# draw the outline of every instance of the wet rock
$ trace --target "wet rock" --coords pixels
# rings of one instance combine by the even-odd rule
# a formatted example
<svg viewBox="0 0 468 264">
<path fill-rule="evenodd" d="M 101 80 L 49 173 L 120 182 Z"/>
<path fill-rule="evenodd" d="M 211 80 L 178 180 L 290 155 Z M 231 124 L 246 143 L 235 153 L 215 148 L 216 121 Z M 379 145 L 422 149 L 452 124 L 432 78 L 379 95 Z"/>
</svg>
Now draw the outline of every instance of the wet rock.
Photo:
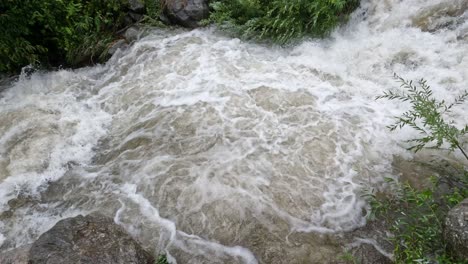
<svg viewBox="0 0 468 264">
<path fill-rule="evenodd" d="M 29 251 L 32 245 L 30 244 L 31 245 L 27 245 L 14 249 L 4 252 L 0 253 L 0 263 L 5 264 L 25 264 L 29 261 L 28 260 Z"/>
<path fill-rule="evenodd" d="M 131 18 L 129 14 L 126 14 L 124 17 L 124 25 L 125 27 L 129 27 L 135 24 L 135 23 L 132 18 Z"/>
<path fill-rule="evenodd" d="M 130 10 L 136 13 L 143 14 L 145 12 L 145 8 L 144 1 L 142 0 L 129 0 L 128 2 Z"/>
<path fill-rule="evenodd" d="M 466 199 L 450 210 L 445 221 L 444 236 L 445 241 L 449 245 L 450 249 L 455 256 L 461 259 L 468 259 L 468 199 Z"/>
<path fill-rule="evenodd" d="M 131 11 L 127 13 L 132 20 L 133 22 L 137 22 L 143 19 L 144 15 L 142 14 L 137 13 L 133 12 L 131 12 Z"/>
<path fill-rule="evenodd" d="M 124 36 L 127 41 L 127 42 L 131 42 L 135 41 L 139 38 L 140 32 L 138 28 L 134 26 L 132 26 L 125 31 Z"/>
<path fill-rule="evenodd" d="M 393 171 L 396 175 L 400 175 L 400 182 L 409 183 L 414 189 L 421 190 L 432 187 L 432 182 L 427 180 L 427 175 L 440 175 L 437 171 L 424 163 L 417 160 L 406 160 L 400 157 L 395 156 L 392 163 Z M 437 161 L 432 161 L 435 163 Z"/>
<path fill-rule="evenodd" d="M 429 32 L 433 32 L 445 28 L 449 28 L 455 25 L 462 23 L 466 20 L 466 15 L 464 18 L 463 14 L 468 10 L 468 1 L 464 0 L 449 0 L 429 7 L 423 10 L 413 17 L 412 21 L 414 26 L 419 27 L 423 31 Z"/>
<path fill-rule="evenodd" d="M 29 252 L 29 260 L 28 264 L 58 264 L 65 263 L 69 264 L 88 263 L 100 264 L 115 263 L 154 264 L 154 258 L 147 252 L 131 237 L 127 234 L 123 228 L 114 223 L 112 219 L 99 214 L 92 214 L 87 216 L 80 215 L 76 217 L 64 219 L 60 221 L 51 229 L 40 236 L 38 240 L 34 242 Z"/>
<path fill-rule="evenodd" d="M 357 263 L 364 264 L 373 264 L 377 263 L 382 264 L 390 264 L 394 262 L 389 258 L 376 249 L 373 245 L 369 244 L 361 244 L 361 245 L 353 250 L 353 255 L 357 261 Z"/>
<path fill-rule="evenodd" d="M 159 20 L 166 25 L 170 25 L 171 23 L 170 19 L 168 18 L 166 14 L 162 13 L 159 16 Z"/>
<path fill-rule="evenodd" d="M 118 49 L 122 49 L 126 47 L 127 46 L 127 42 L 123 39 L 121 39 L 117 41 L 109 48 L 108 53 L 109 55 L 113 55 Z"/>
<path fill-rule="evenodd" d="M 356 263 L 365 264 L 372 264 L 377 263 L 382 264 L 393 263 L 393 257 L 391 253 L 394 249 L 393 245 L 390 241 L 389 223 L 384 219 L 375 219 L 374 221 L 370 221 L 364 226 L 352 231 L 343 234 L 344 241 L 348 241 L 346 247 L 347 251 L 351 253 Z"/>
<path fill-rule="evenodd" d="M 185 27 L 194 28 L 200 26 L 200 21 L 209 17 L 209 8 L 207 0 L 174 0 L 172 1 L 168 1 L 165 9 L 165 13 L 168 17 L 173 23 L 178 24 Z"/>
</svg>

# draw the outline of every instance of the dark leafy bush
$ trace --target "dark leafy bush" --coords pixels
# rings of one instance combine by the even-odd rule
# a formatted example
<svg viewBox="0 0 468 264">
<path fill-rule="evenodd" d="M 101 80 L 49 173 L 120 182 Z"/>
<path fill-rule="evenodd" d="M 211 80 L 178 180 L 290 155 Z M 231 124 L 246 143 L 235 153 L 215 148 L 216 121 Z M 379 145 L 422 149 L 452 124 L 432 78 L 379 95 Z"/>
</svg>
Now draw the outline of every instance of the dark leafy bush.
<svg viewBox="0 0 468 264">
<path fill-rule="evenodd" d="M 173 1 L 171 0 L 145 0 L 146 14 L 143 20 L 140 21 L 141 24 L 146 26 L 153 27 L 158 27 L 162 28 L 168 26 L 161 19 L 161 15 L 163 12 L 165 8 L 168 1 Z"/>
<path fill-rule="evenodd" d="M 123 0 L 51 0 L 47 1 L 37 0 L 6 0 L 0 2 L 0 22 L 2 29 L 0 36 L 0 71 L 5 72 L 15 71 L 28 64 L 40 64 L 44 66 L 56 65 L 77 66 L 86 62 L 98 61 L 112 40 L 115 32 L 122 27 L 127 3 Z"/>
<path fill-rule="evenodd" d="M 222 28 L 234 33 L 239 36 L 258 40 L 269 39 L 281 44 L 285 43 L 291 40 L 306 36 L 322 37 L 329 33 L 339 22 L 345 20 L 347 17 L 359 4 L 358 0 L 216 0 L 211 2 L 213 11 L 211 15 L 210 20 L 218 24 Z"/>
<path fill-rule="evenodd" d="M 147 15 L 148 16 L 153 19 L 157 19 L 161 13 L 163 6 L 163 2 L 164 4 L 165 0 L 145 0 L 146 11 Z"/>
</svg>

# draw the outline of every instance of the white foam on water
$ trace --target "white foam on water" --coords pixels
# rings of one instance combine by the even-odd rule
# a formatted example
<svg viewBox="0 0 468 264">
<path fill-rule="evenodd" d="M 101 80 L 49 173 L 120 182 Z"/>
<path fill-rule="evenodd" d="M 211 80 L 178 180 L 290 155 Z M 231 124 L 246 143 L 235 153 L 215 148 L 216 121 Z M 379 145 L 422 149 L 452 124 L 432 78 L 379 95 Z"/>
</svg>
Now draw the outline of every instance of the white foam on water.
<svg viewBox="0 0 468 264">
<path fill-rule="evenodd" d="M 127 184 L 122 187 L 122 192 L 132 201 L 140 206 L 140 210 L 144 216 L 152 221 L 156 222 L 158 226 L 162 227 L 164 231 L 169 233 L 168 241 L 165 245 L 161 243 L 156 250 L 161 250 L 164 246 L 169 247 L 173 244 L 182 249 L 191 252 L 195 249 L 189 247 L 192 245 L 201 246 L 197 249 L 203 253 L 214 253 L 209 251 L 215 251 L 216 256 L 227 254 L 234 257 L 239 257 L 244 260 L 244 263 L 254 264 L 258 263 L 254 255 L 247 249 L 239 246 L 229 247 L 222 245 L 218 243 L 205 240 L 197 236 L 188 234 L 177 230 L 174 222 L 161 217 L 157 208 L 153 207 L 150 201 L 149 201 L 136 191 L 137 187 L 136 185 L 131 185 Z M 123 212 L 120 210 L 116 214 L 115 219 L 116 223 L 122 224 L 119 219 L 119 215 Z M 172 257 L 169 252 L 166 252 L 174 262 L 175 258 Z M 160 242 L 164 241 L 162 233 L 161 235 Z"/>
<path fill-rule="evenodd" d="M 37 73 L 28 78 L 23 77 L 4 93 L 0 101 L 2 112 L 1 122 L 3 128 L 0 132 L 0 153 L 2 153 L 0 160 L 4 164 L 1 171 L 0 195 L 1 207 L 5 207 L 7 201 L 19 194 L 26 195 L 34 195 L 38 188 L 48 181 L 54 181 L 60 178 L 71 164 L 77 165 L 89 163 L 93 155 L 93 148 L 100 137 L 106 133 L 105 126 L 110 121 L 110 116 L 86 101 L 77 101 L 77 97 L 89 92 L 78 86 L 85 84 L 76 83 L 84 80 L 75 74 L 67 71 L 60 71 L 53 73 Z"/>
</svg>

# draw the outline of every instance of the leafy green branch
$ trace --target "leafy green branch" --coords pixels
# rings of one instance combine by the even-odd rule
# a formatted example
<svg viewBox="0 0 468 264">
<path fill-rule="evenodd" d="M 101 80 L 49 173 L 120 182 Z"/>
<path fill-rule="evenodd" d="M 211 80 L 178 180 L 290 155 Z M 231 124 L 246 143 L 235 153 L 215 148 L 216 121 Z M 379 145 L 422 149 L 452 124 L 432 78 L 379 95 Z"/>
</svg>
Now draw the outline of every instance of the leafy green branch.
<svg viewBox="0 0 468 264">
<path fill-rule="evenodd" d="M 468 124 L 463 129 L 459 129 L 455 126 L 453 121 L 448 121 L 443 117 L 451 111 L 454 107 L 463 103 L 468 97 L 468 91 L 465 91 L 461 94 L 452 102 L 448 103 L 444 100 L 438 100 L 434 97 L 431 89 L 426 80 L 422 79 L 415 83 L 404 79 L 395 73 L 394 76 L 401 84 L 402 91 L 387 91 L 382 95 L 375 99 L 381 99 L 398 100 L 404 102 L 408 102 L 412 105 L 411 109 L 403 113 L 400 117 L 396 117 L 397 121 L 388 127 L 391 131 L 407 126 L 411 127 L 420 133 L 422 137 L 410 140 L 408 141 L 414 144 L 408 149 L 416 152 L 429 145 L 436 143 L 431 148 L 440 148 L 445 142 L 449 144 L 449 150 L 452 151 L 458 149 L 468 161 L 468 153 L 463 149 L 462 137 L 468 134 Z"/>
</svg>

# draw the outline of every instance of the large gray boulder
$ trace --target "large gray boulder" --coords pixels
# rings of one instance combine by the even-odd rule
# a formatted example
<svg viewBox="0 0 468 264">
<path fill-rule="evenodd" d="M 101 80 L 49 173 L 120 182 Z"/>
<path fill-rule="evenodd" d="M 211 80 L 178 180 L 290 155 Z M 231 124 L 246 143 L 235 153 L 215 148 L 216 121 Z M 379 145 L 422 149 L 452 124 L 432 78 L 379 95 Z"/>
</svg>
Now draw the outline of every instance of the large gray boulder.
<svg viewBox="0 0 468 264">
<path fill-rule="evenodd" d="M 185 27 L 194 28 L 200 26 L 200 21 L 209 17 L 209 9 L 208 0 L 172 0 L 166 2 L 166 6 L 164 11 L 167 16 L 172 23 L 178 24 Z"/>
<path fill-rule="evenodd" d="M 139 245 L 131 236 L 127 234 L 123 228 L 116 224 L 112 219 L 99 214 L 93 214 L 86 216 L 80 215 L 76 217 L 64 219 L 60 221 L 51 229 L 40 236 L 38 240 L 34 242 L 29 252 L 29 259 L 28 264 L 82 264 L 86 263 L 101 264 L 154 264 L 154 258 Z"/>
<path fill-rule="evenodd" d="M 445 222 L 444 237 L 452 252 L 455 256 L 461 259 L 468 259 L 468 199 L 466 199 L 450 210 L 447 217 Z"/>
</svg>

